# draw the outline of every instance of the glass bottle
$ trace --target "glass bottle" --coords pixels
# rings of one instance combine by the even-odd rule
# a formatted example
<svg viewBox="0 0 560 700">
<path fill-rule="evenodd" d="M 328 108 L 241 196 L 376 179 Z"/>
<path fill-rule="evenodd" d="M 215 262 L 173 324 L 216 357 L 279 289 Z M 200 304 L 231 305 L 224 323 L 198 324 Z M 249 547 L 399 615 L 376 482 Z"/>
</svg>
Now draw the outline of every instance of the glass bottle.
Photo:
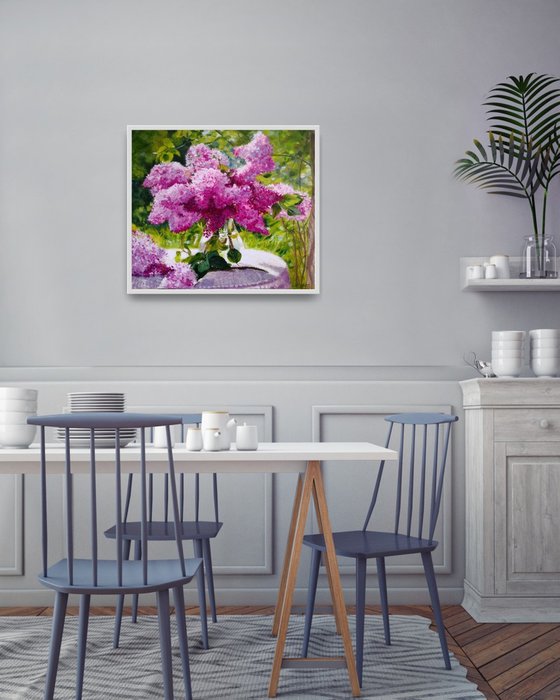
<svg viewBox="0 0 560 700">
<path fill-rule="evenodd" d="M 552 236 L 545 236 L 544 243 L 540 237 L 537 241 L 534 236 L 526 236 L 521 258 L 521 269 L 519 274 L 520 278 L 532 279 L 535 278 L 539 279 L 545 278 L 556 279 L 558 276 L 556 246 Z"/>
</svg>

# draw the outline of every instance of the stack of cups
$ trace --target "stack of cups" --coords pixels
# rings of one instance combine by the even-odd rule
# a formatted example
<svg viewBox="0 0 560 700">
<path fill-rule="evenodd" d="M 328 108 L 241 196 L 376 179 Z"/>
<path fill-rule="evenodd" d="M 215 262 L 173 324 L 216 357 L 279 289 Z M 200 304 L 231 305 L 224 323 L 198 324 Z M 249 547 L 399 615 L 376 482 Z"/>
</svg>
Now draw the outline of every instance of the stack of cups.
<svg viewBox="0 0 560 700">
<path fill-rule="evenodd" d="M 27 448 L 32 442 L 36 433 L 36 426 L 27 424 L 27 417 L 37 415 L 37 390 L 12 387 L 1 387 L 0 392 L 0 444 L 7 448 Z"/>
<path fill-rule="evenodd" d="M 538 329 L 529 331 L 530 341 L 531 367 L 535 375 L 539 377 L 552 377 L 560 375 L 560 329 Z"/>
<path fill-rule="evenodd" d="M 492 358 L 491 363 L 494 374 L 499 377 L 516 377 L 520 374 L 523 364 L 523 344 L 525 335 L 525 331 L 492 331 Z"/>
</svg>

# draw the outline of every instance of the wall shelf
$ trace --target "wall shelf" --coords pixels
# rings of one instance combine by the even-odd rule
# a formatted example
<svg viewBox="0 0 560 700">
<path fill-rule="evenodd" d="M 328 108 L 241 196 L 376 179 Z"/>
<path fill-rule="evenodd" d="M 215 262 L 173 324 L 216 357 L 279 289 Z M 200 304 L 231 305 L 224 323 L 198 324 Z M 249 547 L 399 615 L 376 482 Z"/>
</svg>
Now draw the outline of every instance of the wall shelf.
<svg viewBox="0 0 560 700">
<path fill-rule="evenodd" d="M 545 291 L 552 292 L 560 292 L 560 278 L 554 279 L 523 279 L 518 277 L 518 272 L 521 262 L 521 258 L 510 257 L 510 262 L 512 278 L 506 279 L 467 279 L 466 271 L 467 267 L 472 265 L 483 264 L 489 258 L 481 257 L 460 258 L 460 269 L 462 290 L 469 292 L 541 292 Z"/>
</svg>

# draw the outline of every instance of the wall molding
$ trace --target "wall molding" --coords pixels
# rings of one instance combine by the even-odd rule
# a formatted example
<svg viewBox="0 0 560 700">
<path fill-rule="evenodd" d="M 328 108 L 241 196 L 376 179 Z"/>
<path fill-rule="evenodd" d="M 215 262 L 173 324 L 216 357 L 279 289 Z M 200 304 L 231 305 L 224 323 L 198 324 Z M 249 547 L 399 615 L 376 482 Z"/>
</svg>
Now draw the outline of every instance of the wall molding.
<svg viewBox="0 0 560 700">
<path fill-rule="evenodd" d="M 12 535 L 13 539 L 13 557 L 12 561 L 4 562 L 0 561 L 0 576 L 23 576 L 24 548 L 23 536 L 24 524 L 24 475 L 2 475 L 2 480 L 11 478 L 13 483 L 13 490 L 7 489 L 2 489 L 1 500 L 5 498 L 14 504 L 13 525 Z M 3 531 L 2 537 L 7 537 L 9 532 Z"/>
</svg>

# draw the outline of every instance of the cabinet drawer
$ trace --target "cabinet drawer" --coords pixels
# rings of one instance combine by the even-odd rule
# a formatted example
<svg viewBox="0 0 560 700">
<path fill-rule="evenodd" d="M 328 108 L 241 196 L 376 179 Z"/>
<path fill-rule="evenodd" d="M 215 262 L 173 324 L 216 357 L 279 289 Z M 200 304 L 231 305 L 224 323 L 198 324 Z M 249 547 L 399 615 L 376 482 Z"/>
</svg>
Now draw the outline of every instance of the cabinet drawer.
<svg viewBox="0 0 560 700">
<path fill-rule="evenodd" d="M 494 438 L 498 441 L 539 441 L 543 440 L 550 441 L 560 441 L 560 408 L 537 408 L 527 409 L 522 408 L 518 409 L 494 409 Z"/>
</svg>

